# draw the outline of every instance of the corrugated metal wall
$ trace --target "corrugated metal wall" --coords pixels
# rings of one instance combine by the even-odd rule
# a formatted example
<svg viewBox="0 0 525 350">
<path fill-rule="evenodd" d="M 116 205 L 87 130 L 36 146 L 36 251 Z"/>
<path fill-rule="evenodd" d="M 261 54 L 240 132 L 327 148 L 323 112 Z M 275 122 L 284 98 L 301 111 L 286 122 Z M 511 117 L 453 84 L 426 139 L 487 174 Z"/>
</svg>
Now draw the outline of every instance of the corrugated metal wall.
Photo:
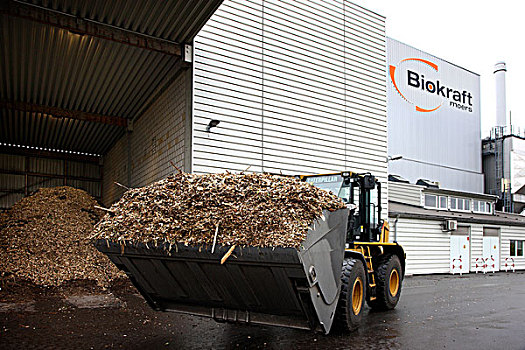
<svg viewBox="0 0 525 350">
<path fill-rule="evenodd" d="M 418 206 L 422 206 L 422 189 L 425 187 L 411 184 L 398 183 L 390 181 L 388 182 L 389 189 L 389 201 L 393 201 L 406 204 Z"/>
<path fill-rule="evenodd" d="M 10 207 L 25 196 L 30 194 L 43 187 L 53 187 L 66 185 L 85 190 L 94 197 L 100 200 L 101 196 L 101 166 L 97 164 L 79 161 L 47 158 L 43 158 L 35 156 L 28 156 L 4 154 L 0 154 L 0 208 L 5 209 Z"/>
<path fill-rule="evenodd" d="M 471 262 L 470 269 L 471 273 L 476 271 L 475 267 L 476 265 L 476 258 L 483 258 L 483 229 L 484 225 L 476 224 L 470 224 L 470 252 Z M 525 234 L 525 229 L 524 232 Z"/>
<path fill-rule="evenodd" d="M 397 225 L 397 242 L 402 245 L 405 250 L 407 256 L 406 265 L 406 274 L 420 274 L 449 273 L 450 269 L 449 265 L 450 261 L 450 233 L 442 231 L 441 227 L 442 221 L 399 218 Z M 504 270 L 505 258 L 510 257 L 510 240 L 525 240 L 525 227 L 517 226 L 499 226 L 464 223 L 458 220 L 458 225 L 465 226 L 470 228 L 470 254 L 471 258 L 470 269 L 471 273 L 475 273 L 476 258 L 483 258 L 483 231 L 484 227 L 500 229 L 500 270 Z M 525 269 L 525 257 L 514 257 L 515 265 L 516 269 Z M 390 218 L 392 224 L 396 218 Z M 395 230 L 392 226 L 391 231 Z M 391 240 L 394 238 L 392 233 Z"/>
<path fill-rule="evenodd" d="M 133 126 L 133 131 L 119 139 L 104 158 L 104 186 L 103 203 L 108 206 L 119 198 L 125 190 L 114 183 L 118 182 L 131 187 L 138 187 L 146 185 L 163 178 L 176 171 L 170 163 L 171 160 L 180 169 L 185 169 L 185 126 L 188 116 L 187 104 L 186 100 L 191 83 L 189 71 L 183 70 L 174 81 L 158 98 Z"/>
<path fill-rule="evenodd" d="M 510 257 L 510 240 L 525 240 L 525 228 L 521 227 L 513 226 L 509 226 L 505 227 L 501 227 L 501 237 L 500 241 L 501 251 L 500 258 L 501 256 L 500 268 L 504 270 L 505 258 Z M 517 257 L 516 256 L 512 258 L 514 258 L 516 269 L 525 269 L 525 256 Z"/>
<path fill-rule="evenodd" d="M 397 223 L 397 242 L 405 248 L 406 256 L 406 274 L 415 274 L 449 273 L 450 248 L 450 233 L 443 232 L 440 225 L 441 221 L 420 220 L 414 219 L 400 218 Z M 390 218 L 390 222 L 394 222 L 395 218 Z M 390 239 L 394 239 L 393 234 Z"/>
<path fill-rule="evenodd" d="M 118 140 L 112 147 L 108 153 L 103 157 L 104 163 L 103 186 L 102 203 L 108 207 L 114 202 L 120 198 L 125 191 L 122 187 L 115 185 L 116 182 L 126 185 L 128 184 L 128 169 L 127 134 Z"/>
<path fill-rule="evenodd" d="M 349 169 L 356 171 L 372 171 L 386 185 L 386 147 L 385 26 L 383 17 L 346 1 L 298 1 L 256 0 L 244 1 L 226 0 L 195 39 L 193 169 L 195 173 L 250 170 L 289 174 L 331 172 Z M 218 119 L 222 123 L 209 134 L 204 130 L 211 119 Z"/>
</svg>

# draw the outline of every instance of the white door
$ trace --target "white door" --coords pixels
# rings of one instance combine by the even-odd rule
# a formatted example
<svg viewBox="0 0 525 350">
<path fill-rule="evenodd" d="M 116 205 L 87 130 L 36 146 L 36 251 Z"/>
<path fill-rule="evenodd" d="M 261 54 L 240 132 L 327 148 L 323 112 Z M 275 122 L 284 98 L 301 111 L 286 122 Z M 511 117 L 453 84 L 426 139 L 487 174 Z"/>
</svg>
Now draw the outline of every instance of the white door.
<svg viewBox="0 0 525 350">
<path fill-rule="evenodd" d="M 469 273 L 470 269 L 470 249 L 469 245 L 470 241 L 468 235 L 451 235 L 450 240 L 450 272 L 454 274 L 457 273 Z"/>
<path fill-rule="evenodd" d="M 500 267 L 500 250 L 499 237 L 495 236 L 483 236 L 483 257 L 487 266 L 487 271 L 499 271 Z"/>
</svg>

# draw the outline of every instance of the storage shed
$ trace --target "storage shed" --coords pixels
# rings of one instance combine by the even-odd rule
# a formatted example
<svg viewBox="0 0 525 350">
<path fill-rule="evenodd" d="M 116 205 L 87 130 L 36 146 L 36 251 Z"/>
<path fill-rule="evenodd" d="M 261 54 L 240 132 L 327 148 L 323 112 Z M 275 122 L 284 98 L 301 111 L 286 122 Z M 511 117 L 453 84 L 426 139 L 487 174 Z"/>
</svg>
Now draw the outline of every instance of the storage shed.
<svg viewBox="0 0 525 350">
<path fill-rule="evenodd" d="M 176 137 L 184 123 L 191 125 L 192 42 L 195 36 L 221 3 L 221 0 L 199 1 L 174 0 L 164 1 L 143 0 L 101 1 L 2 0 L 0 4 L 0 82 L 0 207 L 5 208 L 40 187 L 67 185 L 82 188 L 100 200 L 111 191 L 103 173 L 117 171 L 126 174 L 128 165 L 134 161 L 142 164 L 137 168 L 146 168 L 157 161 L 150 153 L 124 155 L 121 160 L 107 159 L 109 150 L 119 147 L 118 141 L 135 130 L 134 137 L 150 144 L 166 136 L 158 129 L 170 130 L 169 141 L 180 145 L 185 141 Z M 150 121 L 140 121 L 155 113 L 160 121 L 156 126 Z M 182 156 L 170 153 L 169 158 L 183 167 Z M 126 142 L 126 148 L 134 147 L 135 143 L 131 139 Z M 179 121 L 172 118 L 174 114 L 180 115 Z"/>
</svg>

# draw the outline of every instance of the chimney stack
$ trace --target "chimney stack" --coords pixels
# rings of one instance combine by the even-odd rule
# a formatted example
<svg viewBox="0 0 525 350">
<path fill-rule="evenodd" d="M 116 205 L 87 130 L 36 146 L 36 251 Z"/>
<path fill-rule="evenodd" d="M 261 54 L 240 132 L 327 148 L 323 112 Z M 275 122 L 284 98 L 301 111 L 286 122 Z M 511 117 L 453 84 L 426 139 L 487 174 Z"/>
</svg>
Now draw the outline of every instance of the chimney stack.
<svg viewBox="0 0 525 350">
<path fill-rule="evenodd" d="M 506 103 L 506 89 L 505 84 L 506 66 L 505 62 L 499 62 L 495 64 L 494 73 L 496 85 L 496 125 L 503 127 L 507 126 Z"/>
</svg>

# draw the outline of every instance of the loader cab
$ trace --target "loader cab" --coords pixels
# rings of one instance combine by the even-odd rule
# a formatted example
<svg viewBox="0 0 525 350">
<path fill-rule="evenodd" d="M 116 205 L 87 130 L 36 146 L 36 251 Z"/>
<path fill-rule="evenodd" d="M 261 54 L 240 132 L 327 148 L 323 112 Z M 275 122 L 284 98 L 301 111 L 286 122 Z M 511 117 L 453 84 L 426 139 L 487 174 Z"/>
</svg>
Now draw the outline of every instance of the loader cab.
<svg viewBox="0 0 525 350">
<path fill-rule="evenodd" d="M 382 224 L 381 215 L 381 185 L 371 173 L 360 174 L 349 172 L 341 172 L 343 173 L 321 175 L 301 176 L 302 180 L 310 183 L 317 187 L 331 192 L 341 198 L 347 205 L 350 211 L 347 228 L 347 242 L 353 242 L 357 241 L 366 242 L 375 242 L 379 241 L 380 233 L 380 228 Z"/>
</svg>

